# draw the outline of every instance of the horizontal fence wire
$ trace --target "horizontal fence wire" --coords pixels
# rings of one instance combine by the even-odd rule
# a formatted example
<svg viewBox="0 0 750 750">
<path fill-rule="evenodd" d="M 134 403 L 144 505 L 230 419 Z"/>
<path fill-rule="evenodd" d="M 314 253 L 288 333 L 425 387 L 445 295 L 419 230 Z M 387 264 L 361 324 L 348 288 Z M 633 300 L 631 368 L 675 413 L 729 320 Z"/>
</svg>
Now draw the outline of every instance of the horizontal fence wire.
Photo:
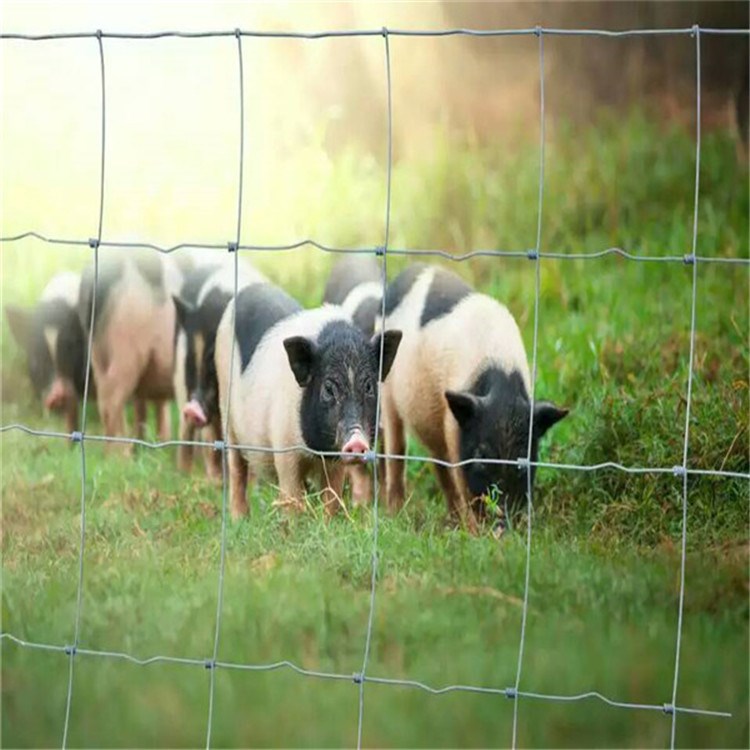
<svg viewBox="0 0 750 750">
<path fill-rule="evenodd" d="M 679 255 L 644 255 L 630 252 L 618 247 L 612 247 L 590 252 L 554 252 L 536 251 L 532 249 L 520 250 L 481 249 L 460 253 L 454 253 L 441 249 L 411 248 L 389 248 L 388 253 L 395 256 L 417 256 L 434 257 L 456 262 L 466 261 L 478 257 L 524 258 L 533 261 L 537 258 L 563 260 L 587 260 L 618 256 L 630 261 L 680 263 L 687 265 L 694 263 L 709 263 L 750 265 L 750 257 L 702 256 L 693 254 Z M 280 252 L 296 250 L 305 247 L 312 247 L 324 252 L 334 254 L 369 255 L 382 256 L 383 246 L 361 247 L 338 247 L 325 244 L 312 239 L 303 239 L 291 243 L 281 244 L 252 245 L 248 244 L 182 242 L 171 246 L 164 246 L 148 242 L 110 241 L 100 241 L 98 246 L 125 249 L 150 249 L 163 254 L 170 254 L 184 249 L 227 250 L 231 244 L 231 250 L 262 252 Z M 75 246 L 91 246 L 95 240 L 71 239 L 50 237 L 35 231 L 30 231 L 0 238 L 0 243 L 10 243 L 28 239 L 35 239 L 45 243 Z"/>
<path fill-rule="evenodd" d="M 513 698 L 513 688 L 501 688 L 472 685 L 455 684 L 436 687 L 419 680 L 391 678 L 351 673 L 347 674 L 310 670 L 287 660 L 265 663 L 251 664 L 222 661 L 213 662 L 205 658 L 191 658 L 168 655 L 158 655 L 142 658 L 125 652 L 82 648 L 75 649 L 75 655 L 99 658 L 113 658 L 139 666 L 148 666 L 161 663 L 200 667 L 206 669 L 220 668 L 259 672 L 268 672 L 287 669 L 304 676 L 348 682 L 358 685 L 360 681 L 378 684 L 418 689 L 434 695 L 440 695 L 456 692 L 476 693 Z M 650 704 L 615 701 L 596 691 L 566 695 L 519 691 L 518 696 L 526 698 L 570 702 L 594 699 L 612 706 L 669 713 L 668 704 Z M 72 646 L 38 643 L 22 639 L 10 633 L 0 633 L 0 642 L 5 640 L 24 648 L 68 654 L 72 651 Z M 732 714 L 728 712 L 681 706 L 674 706 L 676 712 L 727 718 L 731 718 Z"/>
<path fill-rule="evenodd" d="M 0 426 L 0 433 L 16 431 L 36 437 L 63 438 L 81 446 L 81 517 L 77 601 L 72 644 L 60 645 L 31 642 L 8 632 L 0 632 L 0 643 L 9 642 L 21 647 L 63 653 L 70 661 L 62 746 L 66 747 L 73 694 L 73 668 L 75 656 L 117 659 L 142 666 L 164 663 L 198 666 L 210 672 L 206 745 L 210 748 L 214 708 L 215 673 L 217 668 L 264 672 L 287 669 L 306 677 L 354 682 L 359 691 L 357 745 L 362 745 L 365 683 L 419 689 L 434 695 L 460 691 L 506 697 L 514 702 L 512 746 L 516 747 L 519 698 L 565 702 L 596 700 L 617 708 L 656 711 L 672 716 L 670 746 L 674 748 L 677 713 L 727 718 L 729 712 L 676 705 L 685 583 L 688 483 L 689 476 L 750 480 L 750 473 L 689 467 L 688 450 L 697 296 L 697 264 L 704 263 L 750 264 L 750 258 L 697 256 L 700 154 L 700 35 L 750 35 L 750 29 L 703 28 L 696 25 L 687 28 L 612 30 L 555 28 L 410 30 L 386 29 L 311 32 L 249 31 L 238 29 L 223 31 L 128 33 L 96 31 L 37 35 L 0 33 L 1 40 L 43 41 L 95 38 L 98 45 L 101 76 L 101 163 L 99 193 L 99 220 L 97 238 L 83 239 L 54 238 L 33 230 L 0 238 L 0 244 L 33 239 L 55 245 L 91 247 L 94 251 L 94 291 L 91 314 L 93 319 L 98 279 L 98 255 L 100 247 L 141 248 L 167 254 L 186 248 L 206 250 L 285 251 L 308 247 L 331 253 L 372 254 L 382 258 L 382 278 L 385 291 L 387 256 L 430 256 L 458 262 L 477 257 L 524 258 L 535 262 L 534 339 L 532 362 L 532 405 L 536 377 L 541 261 L 545 259 L 582 260 L 616 257 L 638 262 L 666 262 L 692 265 L 690 348 L 683 464 L 670 467 L 627 466 L 611 461 L 592 465 L 531 461 L 531 442 L 526 456 L 513 459 L 470 459 L 454 463 L 426 456 L 396 455 L 378 451 L 378 420 L 373 450 L 364 456 L 374 469 L 372 569 L 369 612 L 362 668 L 360 673 L 344 674 L 310 670 L 286 660 L 265 664 L 242 664 L 219 660 L 219 651 L 226 542 L 227 458 L 229 450 L 268 453 L 303 452 L 325 458 L 342 457 L 342 453 L 315 451 L 302 444 L 280 449 L 229 443 L 226 432 L 218 441 L 182 440 L 150 441 L 122 436 L 86 434 L 86 396 L 80 430 L 69 433 L 38 429 L 17 423 Z M 529 594 L 533 505 L 529 467 L 586 472 L 612 470 L 633 474 L 669 474 L 682 479 L 683 494 L 682 509 L 680 587 L 674 675 L 671 703 L 651 704 L 616 701 L 596 691 L 567 695 L 520 690 Z M 683 255 L 642 255 L 614 247 L 587 253 L 546 252 L 541 249 L 544 182 L 544 36 L 578 36 L 611 38 L 672 35 L 693 36 L 696 41 L 696 153 L 694 210 L 691 253 Z M 503 688 L 460 684 L 436 687 L 417 680 L 367 675 L 376 593 L 378 562 L 378 459 L 424 462 L 454 468 L 476 463 L 515 465 L 526 472 L 528 521 L 523 612 L 515 686 Z M 534 249 L 514 250 L 478 249 L 456 255 L 445 250 L 389 247 L 392 158 L 392 100 L 389 37 L 494 37 L 534 35 L 539 38 L 540 96 L 540 159 L 536 241 Z M 242 194 L 245 118 L 242 49 L 242 38 L 306 40 L 355 37 L 382 37 L 384 41 L 387 93 L 387 170 L 384 245 L 371 247 L 335 247 L 310 239 L 275 245 L 241 244 Z M 123 652 L 84 648 L 79 644 L 85 552 L 86 468 L 85 446 L 87 442 L 120 443 L 155 449 L 180 446 L 205 447 L 222 452 L 222 519 L 214 644 L 211 658 L 193 658 L 159 655 L 142 658 Z M 188 38 L 235 37 L 237 44 L 239 71 L 240 150 L 237 225 L 234 241 L 218 243 L 183 242 L 168 247 L 152 243 L 106 240 L 102 238 L 105 186 L 106 89 L 103 40 L 151 40 L 171 37 Z M 85 394 L 88 390 L 92 342 L 91 329 L 89 333 Z M 234 298 L 238 288 L 238 253 L 234 253 Z M 227 397 L 227 414 L 230 406 L 232 360 L 230 356 L 230 385 Z M 381 392 L 378 388 L 376 410 L 379 414 Z"/>
<path fill-rule="evenodd" d="M 130 40 L 150 40 L 168 38 L 182 38 L 191 39 L 241 36 L 255 38 L 314 40 L 332 38 L 374 37 L 383 36 L 384 29 L 334 30 L 318 32 L 306 32 L 245 30 L 239 29 L 211 31 L 164 31 L 140 33 L 130 32 L 72 32 L 40 34 L 1 33 L 0 39 L 35 41 L 41 41 L 90 38 L 95 37 Z M 570 29 L 537 26 L 528 28 L 508 29 L 473 29 L 463 28 L 424 30 L 387 28 L 387 34 L 391 36 L 412 37 L 439 37 L 462 36 L 487 37 L 546 35 L 551 36 L 589 36 L 610 38 L 648 36 L 689 36 L 695 34 L 696 26 L 679 28 L 611 30 L 597 29 Z M 750 29 L 700 27 L 700 34 L 719 35 L 750 35 Z"/>
<path fill-rule="evenodd" d="M 529 462 L 525 456 L 514 459 L 482 458 L 470 458 L 455 462 L 428 456 L 371 451 L 363 459 L 369 463 L 379 459 L 433 464 L 449 468 L 459 468 L 478 463 L 494 465 L 512 465 L 522 469 L 528 466 L 557 470 L 590 472 L 613 470 L 629 474 L 661 474 L 705 476 L 727 479 L 739 479 L 750 480 L 750 472 L 741 472 L 718 469 L 684 468 L 680 465 L 669 467 L 627 465 L 612 461 L 590 464 L 580 464 L 535 460 Z M 320 451 L 303 444 L 292 445 L 280 448 L 245 444 L 195 440 L 181 440 L 151 441 L 135 437 L 71 433 L 38 429 L 19 423 L 11 423 L 0 427 L 0 434 L 14 431 L 34 436 L 68 440 L 72 442 L 89 441 L 102 443 L 127 444 L 147 449 L 158 449 L 174 447 L 197 447 L 215 450 L 239 450 L 253 453 L 280 454 L 298 452 L 321 458 L 350 458 L 349 454 L 333 451 Z"/>
</svg>

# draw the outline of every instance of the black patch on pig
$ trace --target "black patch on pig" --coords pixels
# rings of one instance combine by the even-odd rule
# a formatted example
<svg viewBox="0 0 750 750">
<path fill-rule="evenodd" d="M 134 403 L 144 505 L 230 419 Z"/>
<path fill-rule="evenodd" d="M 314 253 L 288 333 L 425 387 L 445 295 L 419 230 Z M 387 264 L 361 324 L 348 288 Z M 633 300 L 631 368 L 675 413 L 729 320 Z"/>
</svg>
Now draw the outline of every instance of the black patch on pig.
<svg viewBox="0 0 750 750">
<path fill-rule="evenodd" d="M 392 313 L 400 304 L 409 292 L 419 276 L 431 266 L 424 263 L 415 263 L 400 273 L 388 286 L 386 290 L 385 301 L 385 312 L 386 316 Z"/>
<path fill-rule="evenodd" d="M 470 285 L 457 275 L 443 269 L 437 269 L 429 288 L 420 319 L 420 327 L 423 327 L 432 321 L 446 315 L 463 299 L 474 291 Z"/>
<path fill-rule="evenodd" d="M 380 281 L 382 276 L 379 263 L 370 256 L 357 255 L 353 257 L 346 257 L 336 262 L 331 271 L 324 292 L 323 302 L 333 304 L 341 305 L 351 291 L 362 283 L 375 282 Z"/>
<path fill-rule="evenodd" d="M 166 298 L 166 291 L 164 281 L 164 267 L 160 256 L 155 251 L 141 250 L 135 253 L 134 258 L 135 264 L 139 272 L 153 291 L 156 299 L 160 304 L 164 302 Z"/>
<path fill-rule="evenodd" d="M 380 335 L 369 340 L 360 329 L 347 321 L 338 320 L 329 322 L 322 328 L 316 341 L 297 336 L 284 341 L 296 379 L 304 389 L 300 409 L 300 423 L 305 444 L 314 450 L 325 451 L 340 451 L 353 430 L 358 429 L 373 443 L 374 435 L 380 351 L 381 347 Z M 400 331 L 390 331 L 385 334 L 383 370 L 383 378 L 387 375 L 397 351 L 401 336 Z"/>
<path fill-rule="evenodd" d="M 88 342 L 87 337 L 82 327 L 76 310 L 67 303 L 55 300 L 51 303 L 58 308 L 52 313 L 58 321 L 57 350 L 55 354 L 55 364 L 57 372 L 64 378 L 72 382 L 76 393 L 81 398 L 84 394 L 86 368 L 88 353 Z M 91 385 L 93 389 L 93 379 Z"/>
<path fill-rule="evenodd" d="M 23 316 L 24 320 L 22 339 L 20 343 L 25 350 L 29 374 L 35 394 L 42 398 L 51 385 L 56 373 L 71 381 L 79 396 L 83 395 L 87 348 L 87 344 L 76 310 L 61 298 L 42 301 L 33 311 L 18 311 L 12 314 Z M 55 350 L 51 351 L 44 333 L 46 329 L 54 329 L 57 333 Z"/>
<path fill-rule="evenodd" d="M 376 317 L 382 312 L 382 299 L 379 297 L 371 296 L 363 299 L 357 307 L 352 316 L 355 324 L 367 335 L 371 336 L 374 331 Z"/>
<path fill-rule="evenodd" d="M 208 278 L 219 266 L 217 265 L 194 268 L 186 272 L 180 289 L 179 298 L 183 305 L 183 310 L 181 311 L 178 303 L 176 304 L 177 312 L 175 320 L 175 345 L 180 328 L 184 328 L 184 322 L 192 313 L 192 308 L 196 306 L 199 295 Z"/>
<path fill-rule="evenodd" d="M 282 290 L 271 284 L 255 284 L 240 291 L 237 296 L 235 319 L 235 333 L 240 353 L 241 371 L 244 372 L 263 336 L 279 321 L 301 310 L 299 303 Z"/>
<path fill-rule="evenodd" d="M 215 346 L 217 330 L 226 308 L 232 298 L 233 294 L 217 288 L 213 288 L 206 295 L 197 309 L 194 318 L 194 335 L 188 337 L 188 346 L 189 358 L 196 363 L 197 371 L 197 385 L 194 389 L 188 388 L 189 394 L 201 404 L 208 421 L 219 415 L 218 388 L 218 378 L 216 373 L 215 356 Z M 202 360 L 198 362 L 195 350 L 195 333 L 202 336 L 204 343 Z"/>
<path fill-rule="evenodd" d="M 480 373 L 475 381 L 466 391 L 445 393 L 448 404 L 460 426 L 460 459 L 502 459 L 515 461 L 519 458 L 526 458 L 528 453 L 529 422 L 531 403 L 521 374 L 517 369 L 507 372 L 496 366 L 490 366 Z M 485 463 L 481 461 L 461 467 L 472 496 L 477 498 L 488 493 L 493 486 L 501 491 L 501 502 L 506 502 L 509 510 L 514 511 L 523 506 L 527 488 L 527 474 L 515 464 L 499 464 Z M 539 441 L 549 428 L 567 414 L 566 410 L 560 409 L 548 402 L 538 400 L 535 404 L 535 415 L 531 446 L 531 461 L 537 461 Z M 533 486 L 535 467 L 531 467 L 531 481 Z M 478 504 L 475 509 L 481 514 L 483 506 Z"/>
<path fill-rule="evenodd" d="M 183 282 L 180 291 L 181 298 L 192 304 L 196 304 L 201 291 L 207 280 L 213 273 L 219 269 L 219 265 L 212 265 L 208 266 L 202 266 L 194 269 L 185 274 Z"/>
</svg>

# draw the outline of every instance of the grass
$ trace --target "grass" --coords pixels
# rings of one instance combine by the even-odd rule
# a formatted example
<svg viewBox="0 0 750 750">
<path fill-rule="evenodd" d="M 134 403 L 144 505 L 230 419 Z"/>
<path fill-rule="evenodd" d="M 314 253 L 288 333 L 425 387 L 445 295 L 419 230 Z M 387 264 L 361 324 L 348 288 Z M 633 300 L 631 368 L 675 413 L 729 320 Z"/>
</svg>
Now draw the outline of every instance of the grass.
<svg viewBox="0 0 750 750">
<path fill-rule="evenodd" d="M 682 480 L 670 475 L 541 469 L 538 473 L 522 690 L 568 695 L 595 689 L 614 699 L 660 705 L 671 700 L 679 586 Z M 629 466 L 670 467 L 681 463 L 685 422 L 692 268 L 681 265 L 605 260 L 542 262 L 537 393 L 573 408 L 543 445 L 543 460 L 588 465 L 613 460 Z M 175 471 L 173 451 L 142 450 L 131 460 L 110 457 L 89 442 L 81 647 L 134 654 L 209 657 L 214 644 L 222 491 L 196 471 L 187 478 Z M 368 675 L 419 680 L 433 686 L 472 684 L 503 688 L 515 684 L 526 556 L 524 525 L 499 542 L 446 528 L 443 502 L 427 464 L 409 464 L 409 501 L 398 517 L 380 516 L 380 567 Z M 309 669 L 346 674 L 360 671 L 369 608 L 373 520 L 369 509 L 356 508 L 328 522 L 313 500 L 308 513 L 291 517 L 272 509 L 273 489 L 265 484 L 253 491 L 251 519 L 228 527 L 219 659 L 237 664 L 290 660 Z M 605 118 L 583 131 L 561 128 L 547 150 L 543 248 L 585 252 L 615 245 L 655 256 L 690 252 L 694 155 L 690 137 L 635 115 L 623 122 Z M 748 482 L 692 476 L 689 485 L 685 613 L 678 704 L 732 711 L 732 719 L 679 716 L 676 743 L 682 747 L 747 747 L 748 738 Z M 3 433 L 3 630 L 30 641 L 63 644 L 73 640 L 79 549 L 80 455 L 63 442 Z M 428 160 L 397 162 L 393 174 L 393 247 L 526 249 L 535 237 L 538 154 L 530 145 L 508 150 L 445 141 Z M 201 667 L 157 663 L 147 666 L 84 655 L 75 658 L 70 746 L 196 746 L 205 742 L 209 673 Z M 703 264 L 698 266 L 695 352 L 688 464 L 694 467 L 748 472 L 748 268 Z M 217 669 L 213 745 L 350 746 L 356 739 L 358 688 L 351 682 L 301 677 L 285 667 L 270 672 Z M 419 689 L 366 684 L 363 741 L 369 746 L 505 746 L 510 742 L 514 704 L 501 696 L 453 693 L 434 697 Z M 312 148 L 302 160 L 317 191 L 298 189 L 297 213 L 309 223 L 286 225 L 269 202 L 248 222 L 266 242 L 274 225 L 290 233 L 274 242 L 310 235 L 332 243 L 378 244 L 383 217 L 363 208 L 382 199 L 382 166 L 351 151 L 331 161 Z M 661 712 L 620 710 L 591 700 L 569 703 L 526 700 L 519 704 L 520 746 L 665 746 L 672 720 Z M 25 649 L 3 640 L 2 731 L 5 746 L 51 746 L 61 742 L 69 661 L 59 653 Z M 717 133 L 703 138 L 698 254 L 748 257 L 748 172 L 737 166 L 731 139 Z M 527 260 L 485 258 L 452 267 L 506 303 L 518 319 L 530 354 L 535 270 Z M 34 266 L 21 246 L 3 247 L 3 278 L 6 301 L 32 301 L 53 268 L 80 262 L 33 244 Z M 307 304 L 316 304 L 330 259 L 312 250 L 258 255 L 258 265 Z M 22 359 L 9 336 L 3 336 L 3 421 L 61 428 L 41 414 L 28 393 Z M 391 273 L 406 261 L 389 258 Z"/>
</svg>

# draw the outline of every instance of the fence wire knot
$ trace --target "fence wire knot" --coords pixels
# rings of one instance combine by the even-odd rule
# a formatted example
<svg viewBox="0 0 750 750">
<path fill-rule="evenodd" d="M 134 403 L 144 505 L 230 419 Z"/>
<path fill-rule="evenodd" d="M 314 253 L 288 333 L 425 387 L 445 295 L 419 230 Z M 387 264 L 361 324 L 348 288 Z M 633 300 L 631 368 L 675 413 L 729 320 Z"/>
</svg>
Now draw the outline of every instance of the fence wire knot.
<svg viewBox="0 0 750 750">
<path fill-rule="evenodd" d="M 368 451 L 363 454 L 363 461 L 366 463 L 371 463 L 376 461 L 377 455 L 375 451 Z"/>
<path fill-rule="evenodd" d="M 225 448 L 225 442 L 222 440 L 216 440 L 213 444 L 213 448 L 214 450 L 219 452 L 223 452 Z"/>
<path fill-rule="evenodd" d="M 71 656 L 75 656 L 77 653 L 77 647 L 74 645 L 64 646 L 64 651 L 66 655 Z"/>
<path fill-rule="evenodd" d="M 687 472 L 686 468 L 685 467 L 680 465 L 677 465 L 672 467 L 672 472 L 674 476 L 684 476 Z"/>
<path fill-rule="evenodd" d="M 82 432 L 78 431 L 73 431 L 70 436 L 70 438 L 71 442 L 76 443 L 81 443 L 83 439 L 83 436 Z"/>
<path fill-rule="evenodd" d="M 216 664 L 215 660 L 211 659 L 206 659 L 204 662 L 204 669 L 209 670 L 215 669 L 216 665 Z"/>
<path fill-rule="evenodd" d="M 673 704 L 665 703 L 663 706 L 663 710 L 664 714 L 668 715 L 672 715 L 675 711 L 674 706 Z"/>
<path fill-rule="evenodd" d="M 534 29 L 534 32 L 535 36 L 540 37 L 542 33 L 542 28 L 540 25 L 536 25 Z"/>
<path fill-rule="evenodd" d="M 355 684 L 361 684 L 364 682 L 364 678 L 363 674 L 359 672 L 356 672 L 352 674 L 352 679 Z"/>
<path fill-rule="evenodd" d="M 238 243 L 234 241 L 229 241 L 227 244 L 228 252 L 233 253 L 231 252 L 236 252 L 238 249 Z"/>
<path fill-rule="evenodd" d="M 519 470 L 523 470 L 528 468 L 530 464 L 529 458 L 524 457 L 520 457 L 516 460 L 516 464 Z"/>
<path fill-rule="evenodd" d="M 683 256 L 683 261 L 685 265 L 691 265 L 696 262 L 696 256 L 693 254 L 687 254 Z"/>
<path fill-rule="evenodd" d="M 241 31 L 240 28 L 235 28 L 234 34 L 237 39 L 240 39 L 241 35 Z"/>
<path fill-rule="evenodd" d="M 528 250 L 526 255 L 529 260 L 536 260 L 539 258 L 539 254 L 537 250 L 533 249 L 535 250 Z"/>
<path fill-rule="evenodd" d="M 514 688 L 509 687 L 505 689 L 504 693 L 506 698 L 515 700 L 517 697 L 517 690 Z"/>
<path fill-rule="evenodd" d="M 89 238 L 88 243 L 88 244 L 91 249 L 95 249 L 99 247 L 100 243 L 99 239 L 97 238 Z"/>
</svg>

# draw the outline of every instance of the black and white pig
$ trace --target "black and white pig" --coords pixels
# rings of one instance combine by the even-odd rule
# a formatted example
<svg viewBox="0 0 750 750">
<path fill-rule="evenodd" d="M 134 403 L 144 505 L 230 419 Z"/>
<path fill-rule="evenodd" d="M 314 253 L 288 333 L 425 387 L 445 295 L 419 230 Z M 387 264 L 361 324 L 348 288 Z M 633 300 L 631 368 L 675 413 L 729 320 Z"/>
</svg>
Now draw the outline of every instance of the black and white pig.
<svg viewBox="0 0 750 750">
<path fill-rule="evenodd" d="M 323 302 L 342 306 L 366 335 L 371 336 L 374 332 L 376 318 L 381 314 L 382 306 L 383 284 L 381 266 L 373 257 L 356 255 L 344 257 L 333 266 L 325 288 Z"/>
<path fill-rule="evenodd" d="M 484 515 L 484 499 L 493 487 L 500 491 L 509 509 L 517 508 L 526 495 L 527 475 L 515 465 L 483 463 L 482 459 L 519 459 L 527 456 L 531 410 L 529 366 L 519 328 L 508 309 L 491 297 L 477 292 L 458 276 L 439 267 L 417 264 L 406 269 L 388 286 L 385 303 L 385 330 L 396 328 L 403 332 L 399 355 L 383 388 L 383 418 L 386 453 L 403 456 L 406 446 L 406 429 L 416 435 L 435 458 L 454 463 L 476 458 L 480 461 L 452 469 L 435 464 L 435 469 L 450 511 L 472 530 L 476 528 L 475 512 Z M 534 401 L 531 460 L 536 460 L 539 439 L 568 412 L 545 400 Z M 404 504 L 404 462 L 386 460 L 388 506 L 395 511 Z"/>
<path fill-rule="evenodd" d="M 169 402 L 173 395 L 173 374 L 175 311 L 172 296 L 179 288 L 182 276 L 172 259 L 150 251 L 108 251 L 100 254 L 92 348 L 92 369 L 96 385 L 98 406 L 106 436 L 121 436 L 125 435 L 125 405 L 131 398 L 135 401 L 136 436 L 142 436 L 146 419 L 146 401 L 155 401 L 157 413 L 157 431 L 163 441 L 171 438 Z M 78 304 L 79 317 L 85 330 L 91 318 L 91 304 L 94 288 L 94 267 L 84 270 Z M 120 444 L 120 449 L 128 453 L 130 446 Z"/>
<path fill-rule="evenodd" d="M 382 312 L 383 283 L 381 266 L 373 257 L 358 255 L 345 256 L 334 264 L 325 287 L 323 303 L 340 305 L 352 318 L 354 323 L 368 336 L 373 336 L 376 322 Z M 368 502 L 372 495 L 372 481 L 368 468 L 360 463 L 354 463 L 346 469 L 353 499 L 356 504 L 362 504 Z"/>
<path fill-rule="evenodd" d="M 10 305 L 6 306 L 5 311 L 12 334 L 26 354 L 30 378 L 36 395 L 41 399 L 45 409 L 64 414 L 67 432 L 78 430 L 78 403 L 83 398 L 87 352 L 87 339 L 78 315 L 78 301 L 81 282 L 81 275 L 71 272 L 63 272 L 53 277 L 44 289 L 36 307 L 30 310 Z"/>
<path fill-rule="evenodd" d="M 194 440 L 198 429 L 207 428 L 210 442 L 221 438 L 221 423 L 218 405 L 218 385 L 214 361 L 216 332 L 223 313 L 234 293 L 234 261 L 225 263 L 193 270 L 186 275 L 179 295 L 174 296 L 177 322 L 175 344 L 174 388 L 180 413 L 180 439 L 186 441 Z M 238 291 L 256 284 L 267 283 L 267 279 L 247 262 L 238 262 L 237 276 Z M 221 455 L 211 450 L 207 455 L 206 469 L 210 476 L 221 476 Z M 186 471 L 191 467 L 193 453 L 191 446 L 180 446 L 178 450 L 178 467 Z"/>
<path fill-rule="evenodd" d="M 216 359 L 223 427 L 230 444 L 280 449 L 302 446 L 319 451 L 344 453 L 360 460 L 369 451 L 374 432 L 381 335 L 368 339 L 340 306 L 330 305 L 305 311 L 283 291 L 269 284 L 244 290 L 237 298 L 235 330 L 236 342 L 231 375 L 231 404 L 227 414 L 226 395 L 229 387 L 234 303 L 228 305 L 217 332 Z M 337 509 L 343 482 L 343 462 L 334 458 L 325 460 L 301 450 L 281 453 L 261 453 L 243 449 L 229 451 L 232 517 L 236 518 L 248 512 L 246 494 L 250 466 L 253 472 L 271 468 L 277 477 L 281 502 L 295 504 L 302 502 L 306 479 L 317 477 L 329 513 Z M 401 332 L 389 331 L 383 338 L 382 377 L 388 375 L 399 345 Z"/>
</svg>

